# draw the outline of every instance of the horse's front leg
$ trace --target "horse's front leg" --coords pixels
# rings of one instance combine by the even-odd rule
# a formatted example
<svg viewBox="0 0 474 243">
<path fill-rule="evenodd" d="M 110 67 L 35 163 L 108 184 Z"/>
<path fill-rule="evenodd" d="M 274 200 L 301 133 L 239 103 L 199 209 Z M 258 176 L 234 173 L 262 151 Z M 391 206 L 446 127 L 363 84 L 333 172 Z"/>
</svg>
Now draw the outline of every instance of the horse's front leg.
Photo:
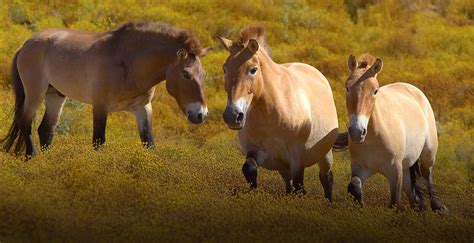
<svg viewBox="0 0 474 243">
<path fill-rule="evenodd" d="M 294 191 L 292 193 L 305 195 L 307 193 L 306 192 L 304 188 L 304 166 L 303 166 L 298 162 L 300 161 L 292 161 L 297 163 L 291 166 L 291 173 Z"/>
<path fill-rule="evenodd" d="M 105 133 L 107 117 L 108 112 L 104 105 L 93 105 L 93 143 L 94 149 L 98 150 L 105 142 Z"/>
<path fill-rule="evenodd" d="M 242 171 L 247 181 L 252 189 L 256 189 L 257 187 L 257 158 L 256 153 L 248 152 L 246 160 L 244 164 L 243 163 Z"/>
<path fill-rule="evenodd" d="M 362 190 L 362 186 L 363 184 L 370 174 L 370 172 L 369 171 L 365 169 L 360 167 L 356 162 L 352 161 L 352 165 L 351 167 L 352 173 L 352 177 L 351 181 L 348 186 L 348 191 L 361 206 L 362 208 L 364 205 Z"/>
<path fill-rule="evenodd" d="M 401 210 L 401 196 L 403 180 L 403 174 L 402 163 L 403 162 L 399 161 L 394 160 L 396 161 L 392 161 L 389 177 L 391 196 L 389 207 L 392 208 L 397 205 L 397 210 Z"/>
<path fill-rule="evenodd" d="M 137 107 L 132 110 L 132 111 L 135 115 L 137 123 L 138 129 L 142 144 L 146 147 L 149 148 L 154 148 L 155 146 L 152 131 L 152 108 L 151 103 L 149 103 L 144 106 Z"/>
<path fill-rule="evenodd" d="M 332 151 L 329 151 L 319 163 L 319 169 L 320 167 L 319 175 L 320 181 L 323 187 L 325 195 L 325 197 L 331 204 L 333 200 L 332 195 L 333 179 L 333 175 L 331 168 L 332 170 L 333 158 Z"/>
<path fill-rule="evenodd" d="M 282 177 L 285 182 L 286 190 L 287 193 L 291 193 L 293 190 L 292 182 L 291 173 L 289 169 L 286 169 L 282 170 L 278 170 L 278 171 Z"/>
</svg>

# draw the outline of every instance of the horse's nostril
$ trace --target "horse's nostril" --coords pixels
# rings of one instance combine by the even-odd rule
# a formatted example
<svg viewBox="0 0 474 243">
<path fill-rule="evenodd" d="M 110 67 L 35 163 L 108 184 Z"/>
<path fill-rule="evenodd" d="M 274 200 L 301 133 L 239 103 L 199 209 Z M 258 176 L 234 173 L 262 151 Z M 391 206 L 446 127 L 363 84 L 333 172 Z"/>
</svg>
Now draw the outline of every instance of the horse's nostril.
<svg viewBox="0 0 474 243">
<path fill-rule="evenodd" d="M 244 113 L 243 112 L 239 112 L 236 118 L 236 120 L 238 123 L 242 122 L 244 117 Z"/>
<path fill-rule="evenodd" d="M 367 129 L 364 128 L 362 134 L 362 136 L 365 136 L 367 132 Z"/>
<path fill-rule="evenodd" d="M 203 120 L 203 113 L 201 112 L 199 113 L 198 114 L 198 120 L 201 121 Z"/>
<path fill-rule="evenodd" d="M 349 134 L 352 135 L 354 134 L 354 130 L 353 127 L 349 127 L 348 131 L 349 129 Z"/>
</svg>

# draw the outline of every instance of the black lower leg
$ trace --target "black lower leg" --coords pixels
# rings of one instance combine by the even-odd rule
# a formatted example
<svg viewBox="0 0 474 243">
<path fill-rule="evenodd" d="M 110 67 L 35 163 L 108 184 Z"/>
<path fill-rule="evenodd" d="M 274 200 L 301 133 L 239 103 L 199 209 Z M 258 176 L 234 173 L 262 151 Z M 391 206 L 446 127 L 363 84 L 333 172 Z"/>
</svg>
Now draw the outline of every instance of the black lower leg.
<svg viewBox="0 0 474 243">
<path fill-rule="evenodd" d="M 93 145 L 95 149 L 99 149 L 101 145 L 105 143 L 105 132 L 106 126 L 107 114 L 104 109 L 99 109 L 94 107 L 93 116 Z"/>
<path fill-rule="evenodd" d="M 45 150 L 51 145 L 54 134 L 54 130 L 52 126 L 49 124 L 48 123 L 48 119 L 46 115 L 45 115 L 38 129 L 38 133 L 40 141 L 41 150 Z"/>
<path fill-rule="evenodd" d="M 331 203 L 333 199 L 332 196 L 333 179 L 333 175 L 332 170 L 330 170 L 326 172 L 320 171 L 319 173 L 319 177 L 324 190 L 325 196 Z"/>
<path fill-rule="evenodd" d="M 356 177 L 353 177 L 353 178 L 349 184 L 348 187 L 348 191 L 361 206 L 365 206 L 364 205 L 362 197 L 361 182 L 360 178 Z"/>
<path fill-rule="evenodd" d="M 30 120 L 23 122 L 24 126 L 23 127 L 24 129 L 22 133 L 23 138 L 25 142 L 26 148 L 26 155 L 27 159 L 35 155 L 36 153 L 36 151 L 33 138 L 31 132 L 31 120 Z"/>
<path fill-rule="evenodd" d="M 257 187 L 257 165 L 256 160 L 252 157 L 250 157 L 248 156 L 242 168 L 242 171 L 247 181 L 250 185 L 252 189 L 258 188 Z"/>
<path fill-rule="evenodd" d="M 147 148 L 153 148 L 155 147 L 154 140 L 152 133 L 151 128 L 147 128 L 141 131 L 140 132 L 140 136 L 142 144 Z"/>
<path fill-rule="evenodd" d="M 302 169 L 298 169 L 298 171 L 293 173 L 293 185 L 294 189 L 293 193 L 298 194 L 306 194 L 306 192 L 304 188 L 304 168 L 300 168 Z"/>
</svg>

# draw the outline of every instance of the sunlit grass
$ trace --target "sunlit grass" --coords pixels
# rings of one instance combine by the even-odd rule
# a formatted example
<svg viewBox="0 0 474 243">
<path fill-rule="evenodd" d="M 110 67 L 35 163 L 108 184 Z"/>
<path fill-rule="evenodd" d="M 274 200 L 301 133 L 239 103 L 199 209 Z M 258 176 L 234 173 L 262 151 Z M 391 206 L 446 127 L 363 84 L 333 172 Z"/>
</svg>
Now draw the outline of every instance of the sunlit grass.
<svg viewBox="0 0 474 243">
<path fill-rule="evenodd" d="M 355 241 L 472 241 L 474 237 L 473 185 L 474 181 L 474 109 L 473 81 L 474 29 L 472 24 L 474 13 L 472 1 L 456 0 L 447 5 L 428 6 L 432 1 L 382 1 L 365 7 L 357 5 L 346 6 L 343 1 L 319 1 L 312 3 L 301 1 L 123 1 L 120 5 L 115 1 L 50 1 L 46 4 L 35 1 L 11 1 L 0 5 L 0 91 L 0 137 L 5 135 L 11 122 L 12 94 L 8 86 L 11 58 L 18 47 L 35 31 L 50 27 L 64 27 L 94 31 L 108 30 L 128 20 L 162 21 L 193 31 L 205 45 L 217 48 L 202 60 L 207 73 L 206 90 L 210 114 L 208 122 L 200 126 L 190 125 L 162 84 L 158 85 L 153 104 L 153 123 L 157 149 L 148 151 L 141 146 L 133 114 L 124 111 L 109 115 L 106 144 L 99 152 L 92 149 L 92 113 L 90 105 L 70 101 L 66 104 L 52 148 L 29 161 L 0 151 L 0 240 L 63 240 L 88 241 L 92 240 L 169 241 L 195 240 L 222 241 L 319 241 L 336 240 Z M 234 39 L 240 28 L 251 23 L 263 23 L 267 29 L 268 40 L 276 62 L 304 61 L 318 68 L 328 77 L 333 90 L 342 130 L 347 126 L 344 82 L 348 75 L 346 65 L 348 55 L 369 52 L 384 59 L 384 68 L 378 79 L 383 84 L 402 81 L 417 85 L 428 95 L 437 116 L 440 146 L 434 173 L 435 184 L 443 201 L 450 210 L 449 214 L 441 215 L 430 211 L 428 196 L 424 202 L 428 210 L 419 213 L 407 208 L 399 214 L 385 207 L 390 199 L 388 181 L 380 175 L 371 177 L 363 187 L 367 208 L 360 209 L 352 200 L 346 191 L 350 176 L 350 160 L 347 151 L 335 153 L 334 205 L 329 206 L 325 200 L 316 165 L 305 171 L 305 186 L 308 193 L 302 197 L 285 195 L 283 181 L 276 171 L 258 170 L 259 188 L 250 192 L 240 171 L 245 156 L 240 155 L 235 132 L 228 129 L 221 119 L 226 102 L 222 71 L 227 52 L 219 48 L 213 39 L 217 34 Z M 42 118 L 42 107 L 34 124 L 35 130 Z M 409 205 L 404 195 L 403 205 Z"/>
</svg>

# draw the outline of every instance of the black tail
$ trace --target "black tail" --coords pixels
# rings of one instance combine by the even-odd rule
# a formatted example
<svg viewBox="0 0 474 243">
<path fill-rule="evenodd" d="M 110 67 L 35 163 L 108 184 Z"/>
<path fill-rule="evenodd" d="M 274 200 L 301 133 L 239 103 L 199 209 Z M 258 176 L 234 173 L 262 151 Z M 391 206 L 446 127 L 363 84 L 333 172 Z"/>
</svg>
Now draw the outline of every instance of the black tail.
<svg viewBox="0 0 474 243">
<path fill-rule="evenodd" d="M 412 189 L 415 195 L 415 201 L 417 202 L 419 209 L 423 209 L 423 194 L 421 190 L 420 183 L 419 179 L 422 178 L 422 175 L 419 160 L 417 160 L 409 169 L 410 173 L 410 177 L 411 181 Z"/>
<path fill-rule="evenodd" d="M 15 95 L 15 99 L 14 116 L 13 121 L 6 137 L 1 140 L 0 141 L 3 145 L 3 149 L 8 152 L 14 147 L 14 152 L 17 154 L 23 151 L 25 147 L 24 137 L 20 135 L 22 134 L 21 118 L 22 118 L 25 95 L 23 85 L 17 67 L 17 59 L 19 51 L 15 55 L 12 62 L 11 75 L 11 82 Z"/>
<path fill-rule="evenodd" d="M 348 145 L 348 132 L 341 132 L 343 133 L 338 133 L 336 141 L 332 148 L 333 148 L 334 151 L 342 151 L 346 149 L 347 149 Z"/>
</svg>

